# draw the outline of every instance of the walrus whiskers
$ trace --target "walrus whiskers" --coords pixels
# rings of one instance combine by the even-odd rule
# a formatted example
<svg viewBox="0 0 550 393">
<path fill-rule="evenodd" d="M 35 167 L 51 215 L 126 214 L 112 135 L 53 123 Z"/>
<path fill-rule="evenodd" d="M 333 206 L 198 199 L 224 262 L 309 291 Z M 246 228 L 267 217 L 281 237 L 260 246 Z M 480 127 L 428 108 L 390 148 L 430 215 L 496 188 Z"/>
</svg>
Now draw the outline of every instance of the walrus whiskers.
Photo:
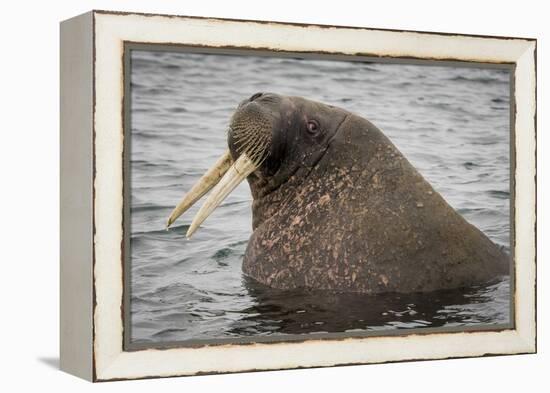
<svg viewBox="0 0 550 393">
<path fill-rule="evenodd" d="M 266 159 L 269 153 L 269 148 L 271 141 L 271 133 L 265 131 L 260 128 L 259 130 L 251 127 L 234 128 L 230 127 L 233 134 L 234 143 L 239 154 L 246 154 L 252 162 L 256 163 L 257 166 L 260 166 L 262 162 Z"/>
<path fill-rule="evenodd" d="M 250 160 L 258 166 L 266 159 L 268 154 L 272 136 L 271 131 L 272 126 L 270 120 L 259 110 L 252 108 L 242 112 L 238 110 L 232 118 L 229 130 L 231 134 L 236 151 L 239 155 L 246 154 Z"/>
</svg>

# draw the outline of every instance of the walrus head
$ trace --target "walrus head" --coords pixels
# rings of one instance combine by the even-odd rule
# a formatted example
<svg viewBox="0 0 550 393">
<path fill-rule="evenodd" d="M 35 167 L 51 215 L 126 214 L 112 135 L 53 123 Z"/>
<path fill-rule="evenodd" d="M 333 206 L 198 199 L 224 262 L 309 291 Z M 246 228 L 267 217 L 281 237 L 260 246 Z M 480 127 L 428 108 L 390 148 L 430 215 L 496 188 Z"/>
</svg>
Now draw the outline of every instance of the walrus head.
<svg viewBox="0 0 550 393">
<path fill-rule="evenodd" d="M 254 198 L 253 219 L 253 228 L 257 226 L 265 213 L 263 207 L 266 195 L 279 188 L 291 179 L 295 182 L 301 174 L 307 174 L 325 153 L 330 142 L 347 115 L 345 111 L 325 104 L 296 97 L 283 96 L 270 93 L 257 93 L 242 101 L 231 118 L 228 130 L 228 150 L 207 172 L 176 207 L 168 220 L 168 227 L 172 223 L 210 189 L 214 189 L 195 217 L 187 233 L 187 237 L 191 236 L 201 224 L 240 182 L 247 178 Z"/>
<path fill-rule="evenodd" d="M 253 230 L 243 261 L 243 273 L 261 283 L 279 289 L 306 288 L 368 293 L 426 291 L 467 286 L 484 282 L 508 271 L 508 256 L 476 228 L 463 219 L 430 185 L 381 131 L 369 121 L 343 109 L 297 97 L 258 93 L 240 103 L 230 121 L 228 135 L 228 150 L 189 192 L 172 213 L 168 221 L 169 225 L 208 191 L 213 190 L 196 215 L 187 233 L 188 238 L 234 188 L 246 178 L 252 191 Z"/>
</svg>

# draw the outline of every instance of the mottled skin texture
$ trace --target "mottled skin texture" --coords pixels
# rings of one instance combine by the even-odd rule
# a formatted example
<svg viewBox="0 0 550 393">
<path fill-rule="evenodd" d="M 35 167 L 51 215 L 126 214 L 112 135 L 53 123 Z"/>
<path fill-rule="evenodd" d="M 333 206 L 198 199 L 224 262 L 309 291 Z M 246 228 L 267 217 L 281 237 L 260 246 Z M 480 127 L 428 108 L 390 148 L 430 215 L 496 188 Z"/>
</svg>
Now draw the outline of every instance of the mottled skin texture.
<svg viewBox="0 0 550 393">
<path fill-rule="evenodd" d="M 243 270 L 246 275 L 270 287 L 282 289 L 305 288 L 367 293 L 428 291 L 469 286 L 485 282 L 508 272 L 509 256 L 460 215 L 439 195 L 378 128 L 368 121 L 345 110 L 296 97 L 285 97 L 267 94 L 242 103 L 237 112 L 241 116 L 248 105 L 265 109 L 271 116 L 272 145 L 269 158 L 248 179 L 253 195 L 253 230 L 243 262 Z M 229 135 L 229 147 L 235 159 L 238 154 Z M 318 125 L 315 133 L 307 132 L 312 120 Z"/>
</svg>

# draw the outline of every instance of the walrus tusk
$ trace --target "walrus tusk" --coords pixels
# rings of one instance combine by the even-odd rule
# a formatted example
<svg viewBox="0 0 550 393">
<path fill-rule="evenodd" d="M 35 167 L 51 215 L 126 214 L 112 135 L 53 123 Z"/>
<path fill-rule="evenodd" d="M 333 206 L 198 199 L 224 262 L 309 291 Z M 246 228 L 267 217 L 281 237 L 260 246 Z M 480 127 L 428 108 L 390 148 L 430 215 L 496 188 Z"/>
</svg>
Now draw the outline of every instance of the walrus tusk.
<svg viewBox="0 0 550 393">
<path fill-rule="evenodd" d="M 217 184 L 232 165 L 233 161 L 229 151 L 227 150 L 218 160 L 199 180 L 184 197 L 180 203 L 175 207 L 168 219 L 166 227 L 167 228 L 180 216 L 187 210 L 198 200 Z"/>
<path fill-rule="evenodd" d="M 223 177 L 213 189 L 211 193 L 195 216 L 187 232 L 186 237 L 190 238 L 195 231 L 222 201 L 251 173 L 258 167 L 244 152 L 227 171 Z"/>
</svg>

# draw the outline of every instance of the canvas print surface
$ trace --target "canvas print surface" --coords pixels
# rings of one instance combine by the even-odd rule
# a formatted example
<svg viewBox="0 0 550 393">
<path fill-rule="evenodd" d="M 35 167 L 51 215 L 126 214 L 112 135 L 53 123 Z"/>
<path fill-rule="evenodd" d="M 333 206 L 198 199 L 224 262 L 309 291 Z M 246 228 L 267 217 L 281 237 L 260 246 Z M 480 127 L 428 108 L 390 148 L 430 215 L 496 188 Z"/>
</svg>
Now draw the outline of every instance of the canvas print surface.
<svg viewBox="0 0 550 393">
<path fill-rule="evenodd" d="M 510 70 L 505 68 L 452 64 L 436 65 L 201 53 L 147 48 L 130 50 L 127 151 L 130 203 L 126 229 L 131 244 L 127 260 L 130 343 L 153 346 L 270 337 L 278 339 L 336 334 L 403 333 L 429 328 L 501 327 L 511 322 L 510 239 Z M 168 218 L 184 196 L 229 149 L 228 174 L 245 152 L 251 159 L 242 180 L 187 238 L 192 222 L 209 194 L 195 203 L 166 229 Z"/>
</svg>

